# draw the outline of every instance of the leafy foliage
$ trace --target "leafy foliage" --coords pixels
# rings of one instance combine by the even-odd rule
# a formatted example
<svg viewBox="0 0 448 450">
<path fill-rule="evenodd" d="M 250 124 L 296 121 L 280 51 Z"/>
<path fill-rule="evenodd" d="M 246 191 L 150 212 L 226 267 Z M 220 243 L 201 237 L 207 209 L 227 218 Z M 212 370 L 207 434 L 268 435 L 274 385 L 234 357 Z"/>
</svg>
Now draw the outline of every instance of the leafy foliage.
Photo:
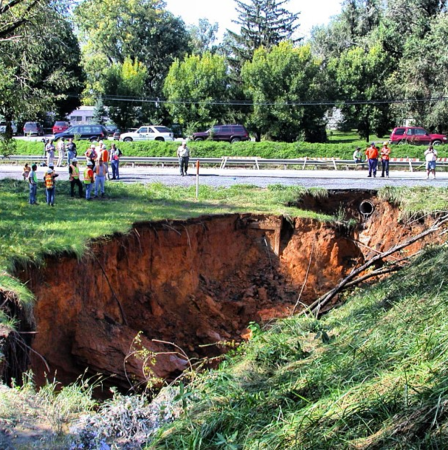
<svg viewBox="0 0 448 450">
<path fill-rule="evenodd" d="M 315 101 L 325 94 L 319 82 L 320 64 L 311 54 L 311 50 L 309 46 L 294 47 L 290 42 L 283 42 L 269 50 L 262 47 L 255 51 L 252 61 L 246 62 L 242 69 L 241 76 L 245 93 L 254 102 L 253 111 L 249 120 L 249 128 L 255 130 L 258 137 L 264 135 L 274 140 L 291 142 L 303 137 L 308 141 L 326 141 L 325 126 L 323 118 L 326 108 L 317 106 L 307 107 L 297 105 L 297 103 Z"/>
</svg>

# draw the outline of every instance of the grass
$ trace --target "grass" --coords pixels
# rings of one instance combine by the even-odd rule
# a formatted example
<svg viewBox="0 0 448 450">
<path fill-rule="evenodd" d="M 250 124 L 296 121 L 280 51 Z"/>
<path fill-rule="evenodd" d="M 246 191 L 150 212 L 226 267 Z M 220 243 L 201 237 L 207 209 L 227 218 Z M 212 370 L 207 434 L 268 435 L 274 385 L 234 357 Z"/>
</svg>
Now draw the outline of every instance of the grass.
<svg viewBox="0 0 448 450">
<path fill-rule="evenodd" d="M 223 156 L 258 156 L 262 158 L 273 159 L 281 158 L 286 159 L 309 157 L 333 157 L 341 159 L 352 159 L 353 152 L 357 146 L 365 149 L 369 144 L 359 139 L 356 134 L 333 131 L 327 143 L 316 143 L 298 142 L 290 143 L 263 141 L 258 143 L 250 141 L 231 144 L 224 142 L 207 141 L 199 142 L 188 142 L 193 157 L 212 157 L 219 158 Z M 175 157 L 179 142 L 165 142 L 143 141 L 141 142 L 118 142 L 119 146 L 125 156 L 156 157 L 160 156 Z M 424 160 L 423 154 L 426 148 L 425 146 L 409 145 L 393 145 L 391 157 L 410 157 Z M 18 139 L 16 143 L 16 147 L 11 153 L 23 155 L 43 155 L 43 142 L 26 141 Z M 84 154 L 90 142 L 86 141 L 77 141 L 78 154 Z M 439 157 L 448 157 L 448 146 L 444 145 L 437 148 Z M 371 140 L 375 142 L 381 147 L 386 138 L 380 138 L 373 136 Z"/>
<path fill-rule="evenodd" d="M 86 442 L 117 442 L 117 419 L 127 429 L 126 446 L 146 442 L 149 449 L 326 449 L 369 448 L 446 448 L 448 444 L 448 323 L 446 319 L 448 312 L 448 248 L 430 248 L 406 269 L 372 287 L 359 288 L 346 300 L 345 305 L 321 319 L 291 317 L 274 323 L 266 330 L 252 324 L 253 338 L 229 355 L 218 369 L 194 376 L 189 385 L 162 391 L 163 403 L 157 411 L 160 428 L 152 426 L 155 414 L 143 398 L 130 399 L 117 396 L 102 405 L 80 429 L 78 436 Z M 58 182 L 55 209 L 43 204 L 42 188 L 38 194 L 41 205 L 34 207 L 27 205 L 28 191 L 24 182 L 7 180 L 0 182 L 0 248 L 1 288 L 15 290 L 20 298 L 31 302 L 33 296 L 11 276 L 18 266 L 30 263 L 43 264 L 45 255 L 67 253 L 82 257 L 91 239 L 116 232 L 128 232 L 133 222 L 144 220 L 181 219 L 202 215 L 241 212 L 284 214 L 330 220 L 329 216 L 318 216 L 285 205 L 306 192 L 302 188 L 277 185 L 264 189 L 248 186 L 214 189 L 202 185 L 198 202 L 194 197 L 194 188 L 175 188 L 159 184 L 141 185 L 107 184 L 107 200 L 92 202 L 69 198 L 68 183 Z M 38 395 L 26 382 L 24 387 L 0 392 L 0 418 L 13 427 L 25 413 L 27 417 L 45 416 L 52 432 L 65 434 L 73 417 L 94 407 L 90 391 L 83 391 L 79 385 L 65 388 L 58 396 L 56 385 L 51 383 Z M 401 207 L 405 216 L 447 210 L 447 189 L 423 188 L 386 188 L 379 194 Z M 324 196 L 323 190 L 312 190 L 311 195 Z"/>
<path fill-rule="evenodd" d="M 429 249 L 409 268 L 371 288 L 360 289 L 348 299 L 344 306 L 320 320 L 294 317 L 279 321 L 266 331 L 259 331 L 217 370 L 201 375 L 187 387 L 188 408 L 182 416 L 162 429 L 148 447 L 152 449 L 321 449 L 378 448 L 448 448 L 448 417 L 445 412 L 448 405 L 448 324 L 445 319 L 448 309 L 448 286 L 445 282 L 448 275 L 448 248 Z"/>
</svg>

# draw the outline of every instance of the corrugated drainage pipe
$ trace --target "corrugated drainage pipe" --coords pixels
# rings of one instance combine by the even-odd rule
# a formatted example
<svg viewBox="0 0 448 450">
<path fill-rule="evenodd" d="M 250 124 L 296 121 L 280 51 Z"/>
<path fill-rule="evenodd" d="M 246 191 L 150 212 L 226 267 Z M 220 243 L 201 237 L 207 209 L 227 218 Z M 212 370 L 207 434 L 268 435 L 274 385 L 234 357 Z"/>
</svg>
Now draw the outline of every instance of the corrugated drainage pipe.
<svg viewBox="0 0 448 450">
<path fill-rule="evenodd" d="M 359 208 L 360 213 L 366 218 L 370 216 L 371 216 L 375 209 L 375 207 L 373 203 L 369 200 L 365 200 L 360 203 Z"/>
</svg>

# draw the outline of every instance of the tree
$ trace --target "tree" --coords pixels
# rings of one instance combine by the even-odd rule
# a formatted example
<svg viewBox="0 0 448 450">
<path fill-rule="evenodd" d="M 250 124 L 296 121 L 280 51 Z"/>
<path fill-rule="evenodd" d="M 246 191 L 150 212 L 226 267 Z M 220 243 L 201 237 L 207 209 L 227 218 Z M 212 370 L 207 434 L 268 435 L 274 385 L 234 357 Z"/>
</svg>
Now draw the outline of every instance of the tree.
<svg viewBox="0 0 448 450">
<path fill-rule="evenodd" d="M 164 92 L 168 100 L 167 107 L 174 120 L 189 127 L 207 127 L 217 121 L 222 121 L 226 113 L 227 107 L 221 103 L 229 98 L 229 86 L 228 69 L 224 57 L 207 52 L 202 55 L 192 55 L 187 57 L 182 61 L 176 60 L 172 65 L 165 81 Z"/>
<path fill-rule="evenodd" d="M 311 105 L 325 95 L 321 88 L 320 78 L 321 74 L 319 61 L 314 58 L 308 45 L 296 48 L 289 42 L 282 42 L 269 50 L 262 47 L 256 50 L 252 61 L 244 65 L 241 74 L 245 93 L 254 103 L 249 126 L 259 137 L 263 135 L 267 138 L 291 142 L 303 137 L 309 141 L 325 141 L 325 123 L 323 119 L 326 107 Z M 306 106 L 302 103 L 312 103 Z"/>
<path fill-rule="evenodd" d="M 161 0 L 85 0 L 75 10 L 75 19 L 81 33 L 81 37 L 86 44 L 85 51 L 87 55 L 94 58 L 98 57 L 107 59 L 108 64 L 123 64 L 126 58 L 136 59 L 146 67 L 147 75 L 141 95 L 156 97 L 160 96 L 164 79 L 172 63 L 176 58 L 185 56 L 189 49 L 189 36 L 182 20 L 164 9 L 165 3 Z M 89 67 L 85 68 L 90 79 L 95 79 L 96 74 L 91 72 Z"/>
<path fill-rule="evenodd" d="M 269 49 L 274 46 L 285 40 L 290 40 L 296 43 L 301 39 L 294 38 L 294 34 L 299 27 L 298 20 L 299 13 L 292 13 L 283 7 L 289 0 L 249 0 L 249 3 L 245 3 L 241 0 L 235 0 L 237 5 L 238 19 L 233 22 L 241 26 L 239 34 L 228 30 L 230 45 L 230 49 L 229 60 L 232 66 L 238 71 L 246 61 L 250 61 L 258 48 L 263 47 Z"/>
<path fill-rule="evenodd" d="M 107 116 L 107 112 L 104 106 L 104 104 L 102 96 L 99 96 L 95 104 L 95 107 L 93 113 L 93 119 L 92 117 L 93 122 L 99 124 L 104 125 L 105 121 L 104 122 L 104 117 Z"/>
<path fill-rule="evenodd" d="M 65 111 L 77 105 L 79 101 L 76 97 L 76 90 L 81 88 L 82 76 L 79 69 L 80 64 L 80 52 L 70 24 L 62 17 L 60 13 L 50 6 L 46 8 L 41 7 L 32 17 L 19 27 L 14 29 L 14 33 L 0 42 L 0 84 L 3 88 L 0 93 L 0 113 L 9 124 L 13 118 L 17 120 L 28 120 L 37 118 L 44 115 L 49 111 Z M 75 97 L 68 97 L 69 92 L 75 92 Z M 48 27 L 48 23 L 52 23 L 52 27 Z"/>
<path fill-rule="evenodd" d="M 389 96 L 385 88 L 393 63 L 388 54 L 382 51 L 381 45 L 377 44 L 367 49 L 360 47 L 354 47 L 345 51 L 338 57 L 330 61 L 329 68 L 335 80 L 339 97 L 342 101 L 341 105 L 342 113 L 346 119 L 356 124 L 360 136 L 367 141 L 374 130 L 380 137 L 388 130 L 390 119 L 390 108 L 387 101 Z M 385 103 L 375 103 L 383 99 Z"/>
<path fill-rule="evenodd" d="M 396 97 L 409 100 L 396 106 L 397 114 L 401 119 L 414 118 L 417 124 L 422 125 L 432 130 L 443 132 L 447 131 L 448 115 L 448 101 L 437 100 L 448 96 L 448 58 L 446 54 L 446 44 L 448 40 L 448 18 L 445 14 L 441 14 L 432 20 L 428 31 L 423 38 L 413 37 L 408 38 L 404 46 L 403 55 L 399 63 L 398 70 L 390 84 Z"/>
<path fill-rule="evenodd" d="M 141 103 L 135 103 L 135 97 L 139 97 L 144 89 L 147 76 L 147 70 L 137 59 L 133 61 L 127 57 L 123 63 L 115 63 L 105 72 L 104 87 L 105 98 L 109 107 L 109 117 L 120 129 L 124 130 L 134 126 L 142 120 L 142 108 Z"/>
<path fill-rule="evenodd" d="M 215 53 L 219 47 L 214 44 L 217 39 L 217 34 L 219 27 L 218 23 L 211 24 L 208 19 L 200 18 L 197 26 L 195 25 L 189 27 L 189 32 L 191 41 L 192 49 L 192 54 L 202 54 L 207 51 L 211 53 Z"/>
</svg>

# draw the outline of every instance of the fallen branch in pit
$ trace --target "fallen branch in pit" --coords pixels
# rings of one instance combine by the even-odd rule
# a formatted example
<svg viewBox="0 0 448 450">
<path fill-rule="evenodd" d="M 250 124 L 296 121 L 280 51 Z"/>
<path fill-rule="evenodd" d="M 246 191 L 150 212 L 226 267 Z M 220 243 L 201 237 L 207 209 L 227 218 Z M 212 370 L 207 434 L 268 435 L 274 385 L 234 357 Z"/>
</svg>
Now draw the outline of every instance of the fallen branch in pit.
<svg viewBox="0 0 448 450">
<path fill-rule="evenodd" d="M 310 311 L 311 311 L 314 316 L 318 316 L 322 307 L 326 305 L 330 301 L 358 275 L 377 262 L 396 252 L 401 250 L 430 234 L 439 230 L 442 225 L 448 222 L 448 213 L 434 223 L 431 227 L 406 241 L 393 247 L 387 251 L 373 257 L 358 268 L 353 270 L 345 279 L 334 288 L 319 298 L 305 309 L 298 314 L 303 315 Z"/>
</svg>

